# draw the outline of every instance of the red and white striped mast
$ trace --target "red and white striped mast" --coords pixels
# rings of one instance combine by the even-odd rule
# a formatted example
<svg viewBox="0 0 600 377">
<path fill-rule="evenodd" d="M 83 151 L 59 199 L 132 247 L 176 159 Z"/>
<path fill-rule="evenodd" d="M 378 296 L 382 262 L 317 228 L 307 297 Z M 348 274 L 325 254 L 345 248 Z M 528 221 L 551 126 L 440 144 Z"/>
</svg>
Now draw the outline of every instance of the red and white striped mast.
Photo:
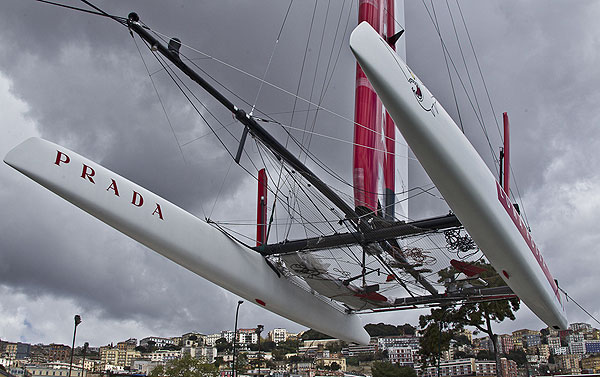
<svg viewBox="0 0 600 377">
<path fill-rule="evenodd" d="M 394 217 L 396 200 L 402 203 L 400 211 L 404 217 L 409 213 L 402 194 L 396 196 L 396 180 L 399 179 L 402 193 L 406 191 L 408 174 L 407 147 L 403 144 L 397 149 L 397 130 L 391 118 L 387 113 L 372 87 L 359 65 L 357 63 L 356 74 L 354 147 L 353 166 L 353 174 L 355 206 L 360 214 L 378 211 L 378 194 L 383 192 L 383 199 L 380 204 L 386 218 L 392 220 Z M 389 0 L 360 0 L 359 7 L 358 24 L 366 20 L 379 34 L 389 38 L 395 34 L 395 26 L 398 22 L 403 23 L 403 1 Z M 391 43 L 391 47 L 395 49 L 395 44 Z M 404 43 L 400 51 L 404 52 Z M 397 169 L 400 176 L 395 175 Z M 403 156 L 399 160 L 396 156 Z M 379 176 L 382 171 L 383 177 Z"/>
</svg>

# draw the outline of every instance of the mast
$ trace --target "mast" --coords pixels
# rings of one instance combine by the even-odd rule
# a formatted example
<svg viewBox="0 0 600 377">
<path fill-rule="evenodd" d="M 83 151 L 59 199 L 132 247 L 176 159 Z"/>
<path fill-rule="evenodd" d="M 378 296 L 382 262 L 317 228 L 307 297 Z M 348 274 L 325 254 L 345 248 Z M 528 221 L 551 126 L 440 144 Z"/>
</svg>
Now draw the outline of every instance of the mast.
<svg viewBox="0 0 600 377">
<path fill-rule="evenodd" d="M 360 215 L 371 211 L 376 212 L 378 203 L 377 196 L 378 191 L 377 184 L 379 176 L 378 155 L 375 150 L 376 146 L 376 138 L 381 137 L 381 103 L 363 71 L 357 62 L 356 70 L 355 115 L 353 172 L 355 206 Z M 359 9 L 358 24 L 366 20 L 376 31 L 381 32 L 383 9 L 383 0 L 360 0 Z"/>
<path fill-rule="evenodd" d="M 389 113 L 386 111 L 385 116 L 384 131 L 385 141 L 384 139 L 385 151 L 383 162 L 383 170 L 384 178 L 383 182 L 384 204 L 385 204 L 383 213 L 386 220 L 393 221 L 395 216 L 395 164 L 396 160 L 395 151 L 395 141 L 396 127 Z M 386 9 L 385 13 L 386 29 L 386 36 L 390 37 L 395 34 L 395 0 L 386 0 Z M 396 51 L 395 44 L 388 39 L 391 48 Z"/>
</svg>

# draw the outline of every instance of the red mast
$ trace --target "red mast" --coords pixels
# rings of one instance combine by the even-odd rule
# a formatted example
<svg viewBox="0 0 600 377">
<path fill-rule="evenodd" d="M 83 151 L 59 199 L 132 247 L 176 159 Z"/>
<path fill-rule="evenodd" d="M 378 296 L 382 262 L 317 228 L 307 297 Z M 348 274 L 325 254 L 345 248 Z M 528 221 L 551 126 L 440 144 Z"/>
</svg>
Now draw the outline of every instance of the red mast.
<svg viewBox="0 0 600 377">
<path fill-rule="evenodd" d="M 363 211 L 377 211 L 377 195 L 378 191 L 377 184 L 379 176 L 378 159 L 375 149 L 378 137 L 381 138 L 382 105 L 360 66 L 357 63 L 356 74 L 355 116 L 353 170 L 355 208 L 363 207 Z M 359 23 L 366 21 L 376 30 L 381 33 L 382 29 L 383 0 L 359 0 Z"/>
<path fill-rule="evenodd" d="M 507 112 L 503 112 L 504 134 L 504 167 L 503 186 L 504 190 L 508 197 L 510 197 L 509 179 L 510 177 L 510 143 L 509 126 L 509 122 Z"/>
<path fill-rule="evenodd" d="M 259 171 L 258 178 L 258 186 L 257 209 L 257 227 L 256 246 L 260 246 L 266 243 L 267 221 L 267 178 L 265 169 L 264 168 Z"/>
<path fill-rule="evenodd" d="M 395 129 L 395 125 L 391 117 L 386 110 L 385 117 L 384 131 L 385 139 L 384 143 L 385 147 L 385 152 L 383 160 L 384 190 L 384 214 L 386 219 L 393 220 L 395 211 Z M 395 35 L 395 0 L 386 0 L 386 9 L 385 13 L 386 27 L 386 35 L 388 38 Z M 395 43 L 390 43 L 391 48 L 396 50 Z"/>
</svg>

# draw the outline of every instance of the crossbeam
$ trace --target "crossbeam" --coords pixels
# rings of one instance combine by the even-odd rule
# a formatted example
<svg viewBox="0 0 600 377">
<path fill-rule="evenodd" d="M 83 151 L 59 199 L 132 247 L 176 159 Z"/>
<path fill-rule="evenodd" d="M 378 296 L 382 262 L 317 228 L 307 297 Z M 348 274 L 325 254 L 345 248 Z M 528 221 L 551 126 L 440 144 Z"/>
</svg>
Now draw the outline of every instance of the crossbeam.
<svg viewBox="0 0 600 377">
<path fill-rule="evenodd" d="M 263 255 L 285 254 L 302 251 L 318 250 L 353 245 L 365 245 L 372 243 L 408 236 L 416 235 L 436 230 L 446 229 L 461 226 L 460 222 L 455 215 L 451 214 L 445 216 L 437 217 L 405 223 L 406 222 L 398 222 L 384 228 L 379 228 L 365 232 L 350 232 L 290 241 L 285 241 L 275 244 L 264 245 L 252 248 Z"/>
</svg>

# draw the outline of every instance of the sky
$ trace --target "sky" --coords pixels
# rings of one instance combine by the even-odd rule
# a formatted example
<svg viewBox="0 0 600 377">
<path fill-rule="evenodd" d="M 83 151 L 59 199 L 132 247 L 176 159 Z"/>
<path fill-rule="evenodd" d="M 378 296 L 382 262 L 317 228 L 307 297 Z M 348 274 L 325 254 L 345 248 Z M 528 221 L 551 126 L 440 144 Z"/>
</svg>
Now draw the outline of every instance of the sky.
<svg viewBox="0 0 600 377">
<path fill-rule="evenodd" d="M 431 3 L 407 0 L 405 26 L 408 64 L 463 129 L 491 169 L 495 169 L 490 149 L 496 153 L 502 143 L 495 124 L 507 110 L 511 124 L 511 162 L 520 199 L 534 237 L 559 285 L 597 318 L 600 313 L 597 272 L 600 213 L 600 115 L 597 68 L 600 64 L 600 4 L 594 1 L 459 1 L 470 35 L 466 35 L 456 1 L 433 1 L 441 33 L 466 90 L 471 91 L 470 76 L 481 111 L 488 131 L 489 144 L 450 62 L 459 115 L 439 38 L 431 20 Z M 26 0 L 1 2 L 0 12 L 0 156 L 30 136 L 42 137 L 75 151 L 136 182 L 199 217 L 227 221 L 254 218 L 255 181 L 236 165 L 202 118 L 208 119 L 227 148 L 234 151 L 238 144 L 225 130 L 239 136 L 241 128 L 199 89 L 194 91 L 206 106 L 195 112 L 141 42 L 112 20 Z M 191 331 L 210 333 L 233 328 L 237 297 L 173 263 L 95 219 L 2 163 L 0 169 L 0 340 L 70 344 L 75 313 L 84 319 L 77 332 L 77 342 L 99 346 L 133 337 L 176 336 Z M 357 17 L 356 1 L 324 2 L 293 2 L 287 19 L 288 1 L 162 2 L 161 1 L 102 2 L 105 11 L 125 17 L 133 9 L 149 27 L 168 36 L 176 36 L 196 50 L 184 50 L 201 68 L 241 98 L 239 102 L 292 124 L 307 122 L 307 106 L 278 87 L 324 106 L 315 122 L 314 132 L 352 141 L 354 61 L 346 42 Z M 351 145 L 315 135 L 310 139 L 310 151 L 347 180 L 351 180 Z M 305 328 L 247 302 L 240 310 L 240 327 L 285 327 L 294 332 Z M 448 209 L 442 201 L 420 196 L 409 203 L 411 218 L 442 215 Z M 545 326 L 525 307 L 517 312 L 517 320 L 497 325 L 498 332 Z M 416 323 L 420 311 L 403 311 L 391 314 L 363 316 L 364 322 Z M 413 158 L 409 160 L 411 187 L 428 184 L 428 180 Z M 596 323 L 571 302 L 565 303 L 570 322 Z M 485 89 L 471 49 L 471 42 L 486 84 Z M 253 231 L 250 225 L 239 230 L 250 237 Z M 328 65 L 330 76 L 314 69 Z M 247 145 L 249 155 L 256 155 L 256 145 Z M 447 3 L 457 28 L 458 46 Z M 314 30 L 304 58 L 309 30 Z M 267 86 L 244 72 L 267 80 Z M 295 120 L 288 113 L 296 106 Z M 64 2 L 81 7 L 78 1 Z"/>
</svg>

